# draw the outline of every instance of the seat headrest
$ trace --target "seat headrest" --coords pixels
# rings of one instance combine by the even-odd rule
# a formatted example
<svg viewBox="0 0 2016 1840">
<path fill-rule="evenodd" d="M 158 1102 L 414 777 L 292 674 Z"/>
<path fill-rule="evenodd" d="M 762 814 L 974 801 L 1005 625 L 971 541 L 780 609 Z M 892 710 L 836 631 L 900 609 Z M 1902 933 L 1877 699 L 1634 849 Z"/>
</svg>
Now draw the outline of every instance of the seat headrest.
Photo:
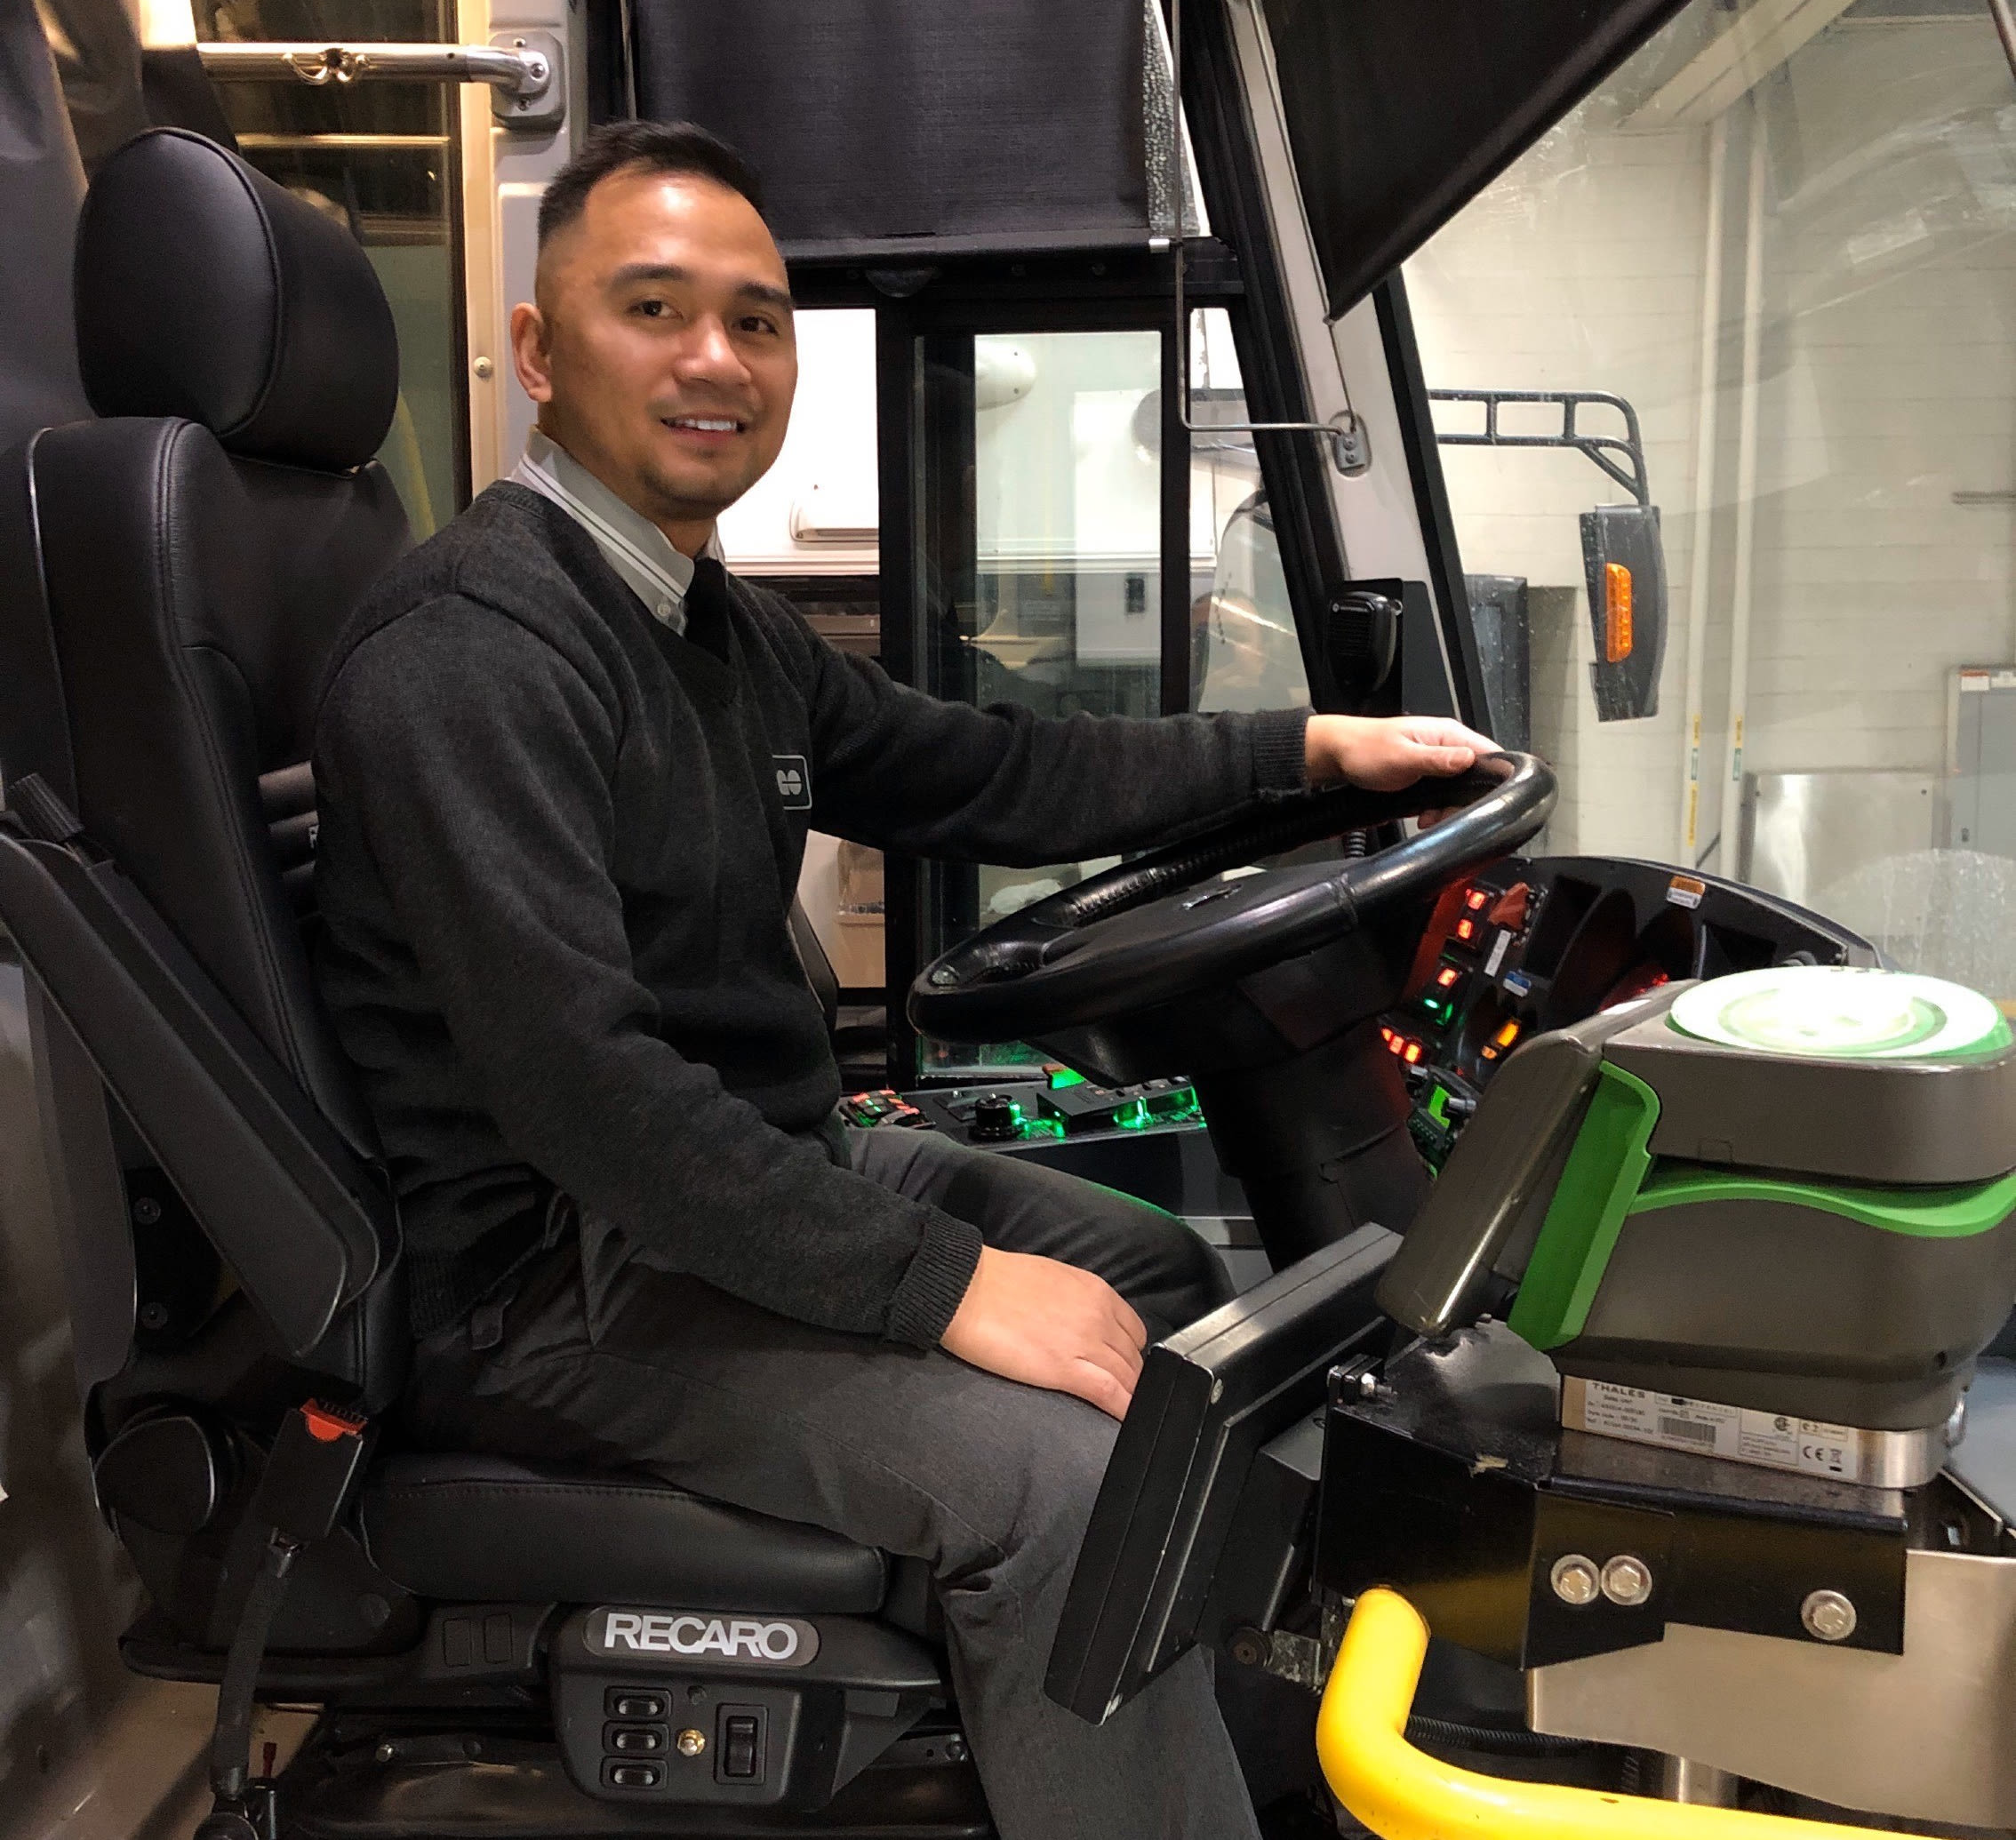
<svg viewBox="0 0 2016 1840">
<path fill-rule="evenodd" d="M 204 425 L 235 455 L 327 470 L 347 470 L 370 459 L 382 441 L 396 407 L 399 356 L 392 315 L 368 256 L 348 229 L 209 140 L 166 128 L 137 136 L 104 164 L 92 184 L 79 220 L 76 268 L 76 308 L 80 364 L 90 405 L 101 416 L 180 417 Z"/>
</svg>

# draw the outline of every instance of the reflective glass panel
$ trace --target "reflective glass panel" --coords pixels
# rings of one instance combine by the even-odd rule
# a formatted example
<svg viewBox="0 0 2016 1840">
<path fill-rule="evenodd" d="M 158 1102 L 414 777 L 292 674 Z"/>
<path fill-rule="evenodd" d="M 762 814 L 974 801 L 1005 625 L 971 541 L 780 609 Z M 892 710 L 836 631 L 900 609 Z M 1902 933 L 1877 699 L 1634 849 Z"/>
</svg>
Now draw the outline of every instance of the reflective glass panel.
<svg viewBox="0 0 2016 1840">
<path fill-rule="evenodd" d="M 1488 611 L 1508 677 L 1526 683 L 1532 743 L 1564 775 L 1550 847 L 1682 860 L 1780 892 L 1864 932 L 1903 964 L 2016 1000 L 2016 640 L 2011 594 L 2016 492 L 2016 86 L 1985 7 L 1966 0 L 1865 0 L 1803 8 L 1699 1 L 1448 226 L 1406 269 L 1428 385 L 1461 394 L 1436 404 L 1444 464 L 1473 604 Z"/>
<path fill-rule="evenodd" d="M 379 455 L 398 489 L 416 539 L 427 537 L 468 500 L 467 412 L 461 360 L 463 312 L 456 204 L 460 188 L 455 129 L 459 105 L 455 86 L 433 81 L 309 85 L 289 82 L 219 82 L 219 95 L 247 161 L 351 229 L 369 252 L 393 310 L 400 346 L 401 390 L 396 419 Z M 456 19 L 451 0 L 195 0 L 194 17 L 198 41 L 420 42 L 453 40 Z"/>
<path fill-rule="evenodd" d="M 1190 331 L 1191 512 L 1191 707 L 1199 710 L 1259 710 L 1300 707 L 1309 702 L 1307 676 L 1253 439 L 1236 427 L 1250 420 L 1228 318 L 1221 308 L 1194 311 Z"/>
<path fill-rule="evenodd" d="M 980 703 L 1019 702 L 1044 715 L 1159 713 L 1161 653 L 1159 403 L 1162 334 L 1144 330 L 930 336 L 918 344 L 924 424 L 919 484 L 926 539 L 919 612 L 926 686 L 936 694 Z M 1020 908 L 1111 865 L 1109 859 L 1020 868 L 932 865 L 926 956 Z M 948 1075 L 1032 1062 L 1040 1058 L 1021 1045 L 924 1044 L 924 1072 Z"/>
</svg>

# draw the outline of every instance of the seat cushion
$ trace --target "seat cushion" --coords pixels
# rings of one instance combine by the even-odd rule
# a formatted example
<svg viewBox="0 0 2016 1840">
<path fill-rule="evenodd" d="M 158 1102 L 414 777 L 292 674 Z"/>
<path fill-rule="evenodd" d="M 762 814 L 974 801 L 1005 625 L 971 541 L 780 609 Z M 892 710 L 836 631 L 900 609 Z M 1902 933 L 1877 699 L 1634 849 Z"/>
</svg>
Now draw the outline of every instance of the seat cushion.
<svg viewBox="0 0 2016 1840">
<path fill-rule="evenodd" d="M 480 1455 L 397 1454 L 375 1464 L 359 1501 L 360 1529 L 370 1557 L 388 1577 L 420 1596 L 449 1601 L 605 1603 L 791 1613 L 868 1613 L 882 1605 L 887 1582 L 883 1555 L 823 1530 L 735 1508 L 640 1476 L 546 1468 Z"/>
</svg>

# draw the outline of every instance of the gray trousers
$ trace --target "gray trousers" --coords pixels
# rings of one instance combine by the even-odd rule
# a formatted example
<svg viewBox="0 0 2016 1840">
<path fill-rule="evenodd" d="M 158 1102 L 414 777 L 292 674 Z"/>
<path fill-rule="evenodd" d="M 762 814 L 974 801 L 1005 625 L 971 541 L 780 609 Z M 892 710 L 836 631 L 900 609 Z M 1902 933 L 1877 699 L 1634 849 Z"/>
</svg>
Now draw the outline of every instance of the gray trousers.
<svg viewBox="0 0 2016 1840">
<path fill-rule="evenodd" d="M 1100 1728 L 1049 1701 L 1041 1683 L 1079 1547 L 1118 1426 L 1077 1398 L 1002 1380 L 937 1350 L 919 1352 L 807 1325 L 734 1299 L 689 1276 L 654 1265 L 650 1252 L 593 1220 L 524 1274 L 514 1297 L 420 1344 L 407 1408 L 426 1441 L 533 1459 L 643 1468 L 680 1487 L 928 1562 L 936 1580 L 964 1724 L 1002 1840 L 1244 1840 L 1258 1833 L 1236 1760 L 1214 1700 L 1208 1656 L 1194 1652 Z M 932 1133 L 886 1130 L 849 1133 L 861 1173 L 972 1222 L 997 1248 L 1053 1256 L 1100 1274 L 1136 1307 L 1154 1340 L 1194 1319 L 1232 1294 L 1218 1258 L 1180 1222 L 1139 1202 L 1032 1164 L 966 1149 Z"/>
</svg>

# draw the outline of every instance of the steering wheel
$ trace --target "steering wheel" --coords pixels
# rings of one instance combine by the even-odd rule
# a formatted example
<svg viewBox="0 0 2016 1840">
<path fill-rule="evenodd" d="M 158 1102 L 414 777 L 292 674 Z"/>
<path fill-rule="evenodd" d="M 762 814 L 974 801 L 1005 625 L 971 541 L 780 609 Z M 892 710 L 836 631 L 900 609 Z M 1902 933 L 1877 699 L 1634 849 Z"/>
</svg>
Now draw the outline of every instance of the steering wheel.
<svg viewBox="0 0 2016 1840">
<path fill-rule="evenodd" d="M 1553 771 L 1532 756 L 1496 753 L 1460 776 L 1422 780 L 1397 794 L 1338 788 L 1265 804 L 1199 835 L 1058 892 L 1001 920 L 932 962 L 912 983 L 907 1013 L 920 1032 L 959 1042 L 1029 1039 L 1192 996 L 1340 940 L 1378 909 L 1429 900 L 1452 878 L 1524 843 L 1543 826 L 1556 799 Z M 1277 868 L 1231 880 L 1207 879 L 1297 845 L 1459 804 L 1461 811 L 1398 844 L 1369 856 Z"/>
</svg>

